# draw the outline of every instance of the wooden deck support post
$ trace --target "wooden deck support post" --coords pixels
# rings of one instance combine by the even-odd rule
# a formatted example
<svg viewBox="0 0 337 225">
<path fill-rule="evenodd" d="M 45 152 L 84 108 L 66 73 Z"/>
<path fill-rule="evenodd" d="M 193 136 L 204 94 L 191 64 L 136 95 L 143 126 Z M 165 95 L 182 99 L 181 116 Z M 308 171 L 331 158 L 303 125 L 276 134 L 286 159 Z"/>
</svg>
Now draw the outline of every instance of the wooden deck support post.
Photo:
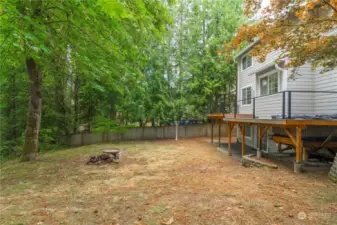
<svg viewBox="0 0 337 225">
<path fill-rule="evenodd" d="M 232 129 L 232 124 L 229 122 L 227 122 L 227 127 L 228 139 L 228 143 L 227 141 L 228 145 L 228 155 L 231 156 L 231 145 Z M 234 125 L 233 126 L 234 128 Z"/>
<path fill-rule="evenodd" d="M 302 127 L 297 126 L 296 129 L 296 141 L 295 139 L 296 145 L 296 163 L 294 165 L 294 172 L 298 173 L 302 171 L 303 164 L 302 163 L 302 131 Z"/>
<path fill-rule="evenodd" d="M 243 123 L 241 127 L 241 131 L 242 145 L 242 156 L 244 156 L 245 148 L 245 126 Z"/>
<path fill-rule="evenodd" d="M 213 131 L 214 123 L 213 119 L 211 119 L 211 143 L 213 143 Z"/>
<path fill-rule="evenodd" d="M 261 133 L 261 127 L 259 126 L 257 126 L 258 130 L 258 145 L 257 154 L 257 158 L 261 158 L 262 153 L 261 150 L 261 135 L 262 131 Z"/>
<path fill-rule="evenodd" d="M 219 125 L 218 130 L 218 147 L 220 147 L 221 141 L 221 126 L 222 122 L 219 118 L 218 123 L 218 127 Z"/>
<path fill-rule="evenodd" d="M 284 130 L 287 134 L 295 146 L 296 146 L 296 139 L 291 133 L 288 128 L 284 128 Z M 296 134 L 297 136 L 297 133 Z"/>
</svg>

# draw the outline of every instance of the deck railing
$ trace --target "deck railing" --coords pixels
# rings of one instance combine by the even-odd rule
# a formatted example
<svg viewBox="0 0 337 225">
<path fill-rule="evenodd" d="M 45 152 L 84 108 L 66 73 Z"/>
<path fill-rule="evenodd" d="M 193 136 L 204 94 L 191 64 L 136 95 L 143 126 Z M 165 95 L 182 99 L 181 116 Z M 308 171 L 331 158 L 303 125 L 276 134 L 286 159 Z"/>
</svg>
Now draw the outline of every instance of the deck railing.
<svg viewBox="0 0 337 225">
<path fill-rule="evenodd" d="M 261 118 L 268 119 L 266 118 L 285 119 L 304 119 L 308 118 L 313 119 L 331 119 L 333 115 L 337 118 L 337 91 L 312 91 L 292 90 L 284 91 L 269 95 L 254 97 L 237 101 L 237 106 L 235 111 L 235 115 L 238 113 L 252 114 L 254 118 Z M 237 109 L 239 106 L 239 113 Z"/>
</svg>

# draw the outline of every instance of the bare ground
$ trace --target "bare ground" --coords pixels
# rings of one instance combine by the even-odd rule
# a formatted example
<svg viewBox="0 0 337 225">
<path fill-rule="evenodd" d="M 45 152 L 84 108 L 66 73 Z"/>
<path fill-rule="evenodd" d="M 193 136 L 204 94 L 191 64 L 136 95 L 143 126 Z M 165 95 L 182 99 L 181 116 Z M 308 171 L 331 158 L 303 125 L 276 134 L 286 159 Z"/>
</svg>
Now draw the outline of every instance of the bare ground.
<svg viewBox="0 0 337 225">
<path fill-rule="evenodd" d="M 239 160 L 216 151 L 216 147 L 208 143 L 206 139 L 189 139 L 177 141 L 131 142 L 118 144 L 109 144 L 88 146 L 44 154 L 39 157 L 39 161 L 32 163 L 20 163 L 13 161 L 3 163 L 1 173 L 0 205 L 1 209 L 0 224 L 117 224 L 121 225 L 136 224 L 186 224 L 190 225 L 205 224 L 247 224 L 251 225 L 274 224 L 337 224 L 337 185 L 330 183 L 327 178 L 327 172 L 295 174 L 288 168 L 271 169 L 267 168 L 246 168 L 241 166 Z M 85 164 L 89 156 L 101 153 L 102 148 L 119 147 L 128 149 L 127 160 L 119 166 L 113 165 L 89 166 Z"/>
</svg>

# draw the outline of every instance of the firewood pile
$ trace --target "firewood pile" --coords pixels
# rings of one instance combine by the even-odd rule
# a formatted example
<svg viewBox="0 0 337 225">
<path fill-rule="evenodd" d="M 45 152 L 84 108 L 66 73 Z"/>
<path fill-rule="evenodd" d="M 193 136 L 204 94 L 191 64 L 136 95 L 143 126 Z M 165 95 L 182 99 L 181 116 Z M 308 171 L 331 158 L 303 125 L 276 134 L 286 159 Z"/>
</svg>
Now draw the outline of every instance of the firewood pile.
<svg viewBox="0 0 337 225">
<path fill-rule="evenodd" d="M 87 161 L 87 165 L 97 165 L 113 163 L 113 162 L 118 163 L 120 162 L 121 155 L 121 151 L 118 149 L 107 149 L 102 151 L 104 153 L 97 156 L 90 156 L 89 160 Z"/>
</svg>

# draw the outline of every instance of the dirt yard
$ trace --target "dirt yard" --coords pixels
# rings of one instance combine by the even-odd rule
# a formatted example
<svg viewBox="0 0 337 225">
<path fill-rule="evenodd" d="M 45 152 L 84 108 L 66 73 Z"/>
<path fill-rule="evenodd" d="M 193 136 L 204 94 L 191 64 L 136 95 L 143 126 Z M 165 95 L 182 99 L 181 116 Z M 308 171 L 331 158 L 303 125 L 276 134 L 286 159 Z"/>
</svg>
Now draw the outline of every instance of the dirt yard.
<svg viewBox="0 0 337 225">
<path fill-rule="evenodd" d="M 240 224 L 244 225 L 283 224 L 337 224 L 337 185 L 328 182 L 327 173 L 312 173 L 294 174 L 291 169 L 281 167 L 277 169 L 242 167 L 238 158 L 230 157 L 216 150 L 216 146 L 209 144 L 206 139 L 190 139 L 177 141 L 132 142 L 117 144 L 93 145 L 40 155 L 39 161 L 32 163 L 21 163 L 10 161 L 2 164 L 0 200 L 1 212 L 0 224 L 66 224 L 75 225 L 79 224 L 130 225 L 178 224 L 197 225 Z M 119 166 L 113 165 L 85 165 L 90 155 L 100 154 L 102 150 L 111 147 L 127 148 L 127 160 Z"/>
</svg>

